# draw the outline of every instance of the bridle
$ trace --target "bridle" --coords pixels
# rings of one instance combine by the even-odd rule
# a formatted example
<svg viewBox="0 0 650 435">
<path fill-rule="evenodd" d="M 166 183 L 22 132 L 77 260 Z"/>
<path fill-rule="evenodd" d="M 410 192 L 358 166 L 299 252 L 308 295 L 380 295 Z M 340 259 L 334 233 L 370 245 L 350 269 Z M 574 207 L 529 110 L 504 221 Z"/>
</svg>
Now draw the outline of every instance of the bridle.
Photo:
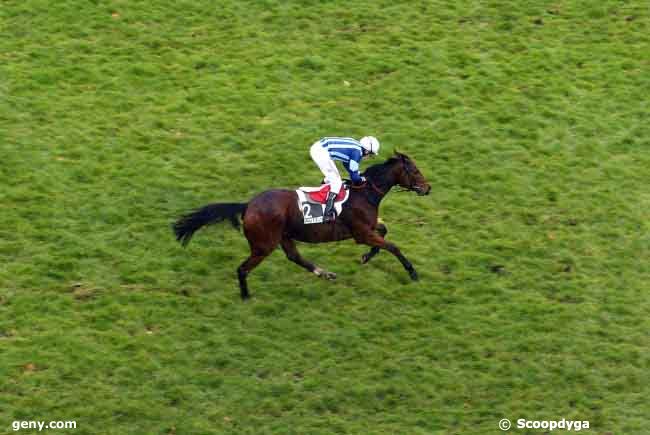
<svg viewBox="0 0 650 435">
<path fill-rule="evenodd" d="M 406 161 L 407 160 L 402 159 L 403 166 L 402 166 L 407 175 L 408 181 L 408 187 L 406 187 L 399 185 L 400 190 L 399 188 L 396 192 L 402 192 L 415 191 L 417 192 L 415 180 L 414 182 L 414 175 L 410 169 L 409 170 L 409 166 Z"/>
</svg>

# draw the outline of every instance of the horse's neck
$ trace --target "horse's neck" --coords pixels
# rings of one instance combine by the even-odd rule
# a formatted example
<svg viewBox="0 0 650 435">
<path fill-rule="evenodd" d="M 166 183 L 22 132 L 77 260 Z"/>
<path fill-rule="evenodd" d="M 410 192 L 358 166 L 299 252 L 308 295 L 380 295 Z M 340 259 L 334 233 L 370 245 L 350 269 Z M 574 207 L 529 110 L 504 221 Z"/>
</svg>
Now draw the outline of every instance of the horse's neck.
<svg viewBox="0 0 650 435">
<path fill-rule="evenodd" d="M 389 168 L 386 172 L 379 177 L 375 177 L 374 184 L 384 193 L 384 197 L 391 189 L 391 188 L 397 184 L 393 172 L 392 168 Z"/>
<path fill-rule="evenodd" d="M 368 190 L 369 194 L 368 197 L 369 201 L 374 205 L 378 206 L 381 201 L 388 193 L 392 187 L 396 185 L 394 178 L 390 172 L 378 177 L 370 178 L 370 182 L 374 186 L 368 186 Z"/>
<path fill-rule="evenodd" d="M 380 180 L 374 184 L 380 189 L 380 190 L 384 192 L 384 196 L 397 184 L 391 179 L 383 179 L 385 180 Z"/>
</svg>

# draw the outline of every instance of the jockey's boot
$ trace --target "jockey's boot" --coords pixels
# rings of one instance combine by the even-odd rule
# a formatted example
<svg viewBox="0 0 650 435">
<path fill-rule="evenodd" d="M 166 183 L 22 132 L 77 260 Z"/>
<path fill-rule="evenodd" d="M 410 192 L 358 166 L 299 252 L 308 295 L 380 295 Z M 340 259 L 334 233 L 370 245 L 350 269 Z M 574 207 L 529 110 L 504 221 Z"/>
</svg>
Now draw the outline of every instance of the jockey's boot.
<svg viewBox="0 0 650 435">
<path fill-rule="evenodd" d="M 331 192 L 329 192 L 323 216 L 324 216 L 324 218 L 323 222 L 329 222 L 335 220 L 334 201 L 337 196 L 337 193 Z"/>
</svg>

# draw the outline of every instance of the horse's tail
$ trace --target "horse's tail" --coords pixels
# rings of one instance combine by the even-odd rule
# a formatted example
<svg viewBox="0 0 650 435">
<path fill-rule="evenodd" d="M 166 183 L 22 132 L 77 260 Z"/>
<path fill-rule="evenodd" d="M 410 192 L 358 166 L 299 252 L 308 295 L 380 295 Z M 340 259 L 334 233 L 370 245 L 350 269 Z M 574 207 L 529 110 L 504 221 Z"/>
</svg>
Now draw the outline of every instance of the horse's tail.
<svg viewBox="0 0 650 435">
<path fill-rule="evenodd" d="M 184 247 L 189 243 L 194 233 L 203 226 L 217 223 L 222 221 L 228 219 L 237 230 L 241 227 L 239 216 L 243 216 L 247 207 L 247 203 L 219 203 L 207 205 L 183 216 L 176 222 L 172 226 L 177 239 Z"/>
</svg>

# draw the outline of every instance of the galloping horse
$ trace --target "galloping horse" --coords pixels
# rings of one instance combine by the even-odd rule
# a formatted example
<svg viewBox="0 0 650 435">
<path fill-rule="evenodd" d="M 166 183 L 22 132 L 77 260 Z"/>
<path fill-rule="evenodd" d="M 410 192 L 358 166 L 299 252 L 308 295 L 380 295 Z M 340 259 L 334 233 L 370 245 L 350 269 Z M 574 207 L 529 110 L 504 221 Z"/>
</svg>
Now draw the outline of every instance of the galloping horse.
<svg viewBox="0 0 650 435">
<path fill-rule="evenodd" d="M 237 228 L 241 227 L 237 216 L 242 216 L 244 233 L 249 243 L 251 255 L 237 268 L 241 298 L 246 300 L 250 296 L 246 279 L 248 274 L 266 258 L 280 244 L 288 259 L 320 277 L 335 279 L 336 275 L 317 266 L 303 258 L 298 251 L 294 240 L 311 243 L 333 242 L 352 238 L 358 243 L 371 246 L 371 250 L 362 256 L 362 264 L 371 260 L 381 249 L 385 249 L 397 257 L 413 280 L 418 280 L 417 272 L 398 247 L 384 239 L 387 232 L 386 226 L 378 223 L 378 207 L 384 196 L 396 185 L 421 195 L 429 195 L 431 188 L 412 160 L 404 154 L 396 152 L 394 156 L 382 163 L 371 166 L 364 172 L 367 182 L 360 186 L 352 186 L 350 196 L 341 213 L 334 222 L 305 225 L 295 190 L 269 190 L 261 193 L 247 203 L 221 203 L 208 205 L 181 217 L 173 226 L 177 240 L 186 246 L 195 232 L 201 227 L 228 219 Z"/>
</svg>

